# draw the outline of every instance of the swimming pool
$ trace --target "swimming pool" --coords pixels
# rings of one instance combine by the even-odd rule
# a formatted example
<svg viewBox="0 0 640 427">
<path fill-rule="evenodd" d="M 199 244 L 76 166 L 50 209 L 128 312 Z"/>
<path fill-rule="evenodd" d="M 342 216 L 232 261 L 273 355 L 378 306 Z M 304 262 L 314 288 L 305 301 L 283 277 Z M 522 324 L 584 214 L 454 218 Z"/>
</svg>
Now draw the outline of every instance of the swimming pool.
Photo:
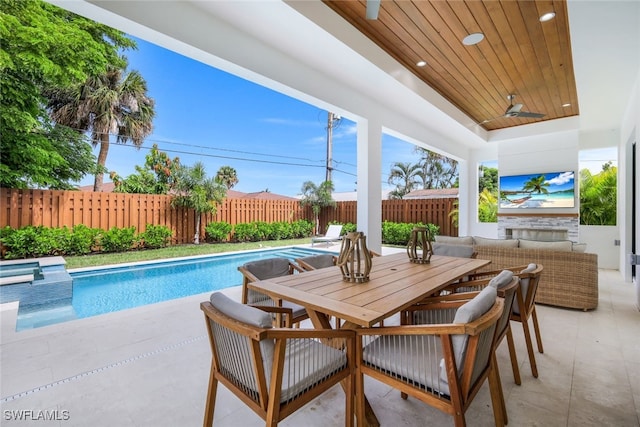
<svg viewBox="0 0 640 427">
<path fill-rule="evenodd" d="M 121 310 L 236 286 L 242 284 L 242 275 L 237 271 L 237 267 L 247 262 L 272 257 L 285 257 L 290 259 L 327 252 L 295 246 L 275 249 L 242 252 L 186 259 L 180 259 L 131 265 L 69 272 L 73 279 L 73 298 L 69 303 L 53 305 L 46 304 L 28 307 L 20 306 L 16 326 L 16 331 L 35 328 L 76 319 L 84 318 Z"/>
</svg>

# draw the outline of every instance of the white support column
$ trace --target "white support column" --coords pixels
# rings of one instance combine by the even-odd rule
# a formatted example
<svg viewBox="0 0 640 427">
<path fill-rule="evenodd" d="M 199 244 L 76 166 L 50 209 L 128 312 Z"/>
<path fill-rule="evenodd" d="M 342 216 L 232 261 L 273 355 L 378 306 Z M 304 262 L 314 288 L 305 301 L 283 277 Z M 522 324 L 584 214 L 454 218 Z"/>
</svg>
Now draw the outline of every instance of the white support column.
<svg viewBox="0 0 640 427">
<path fill-rule="evenodd" d="M 470 162 L 462 160 L 458 160 L 459 181 L 458 208 L 458 229 L 460 237 L 469 235 L 469 224 L 473 217 L 471 213 L 474 208 L 477 213 L 477 208 L 476 204 L 472 203 L 472 194 L 475 195 L 476 191 L 473 191 L 472 188 L 477 188 L 478 184 L 478 177 L 477 168 L 474 166 L 470 166 Z"/>
<path fill-rule="evenodd" d="M 367 244 L 368 248 L 379 253 L 381 249 L 381 227 L 382 223 L 381 208 L 381 177 L 382 121 L 369 118 L 358 120 L 357 128 L 357 230 L 364 232 L 367 238 Z"/>
</svg>

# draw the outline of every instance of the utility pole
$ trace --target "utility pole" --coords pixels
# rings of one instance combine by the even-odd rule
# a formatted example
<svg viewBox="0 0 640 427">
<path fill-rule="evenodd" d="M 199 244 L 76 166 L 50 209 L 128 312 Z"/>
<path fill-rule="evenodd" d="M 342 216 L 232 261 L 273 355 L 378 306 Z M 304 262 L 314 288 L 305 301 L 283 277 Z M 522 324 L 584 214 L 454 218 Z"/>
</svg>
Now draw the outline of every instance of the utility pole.
<svg viewBox="0 0 640 427">
<path fill-rule="evenodd" d="M 326 168 L 326 176 L 325 181 L 332 181 L 332 169 L 333 171 L 332 162 L 332 136 L 334 124 L 339 121 L 341 117 L 331 112 L 328 112 L 327 127 L 327 145 Z"/>
</svg>

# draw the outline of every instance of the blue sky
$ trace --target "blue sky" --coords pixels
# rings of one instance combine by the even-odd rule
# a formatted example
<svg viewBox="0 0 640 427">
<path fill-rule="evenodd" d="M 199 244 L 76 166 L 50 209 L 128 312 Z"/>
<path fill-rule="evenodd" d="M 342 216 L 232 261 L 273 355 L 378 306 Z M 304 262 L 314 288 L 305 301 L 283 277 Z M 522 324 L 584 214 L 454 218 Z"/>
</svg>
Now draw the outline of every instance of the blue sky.
<svg viewBox="0 0 640 427">
<path fill-rule="evenodd" d="M 520 191 L 526 182 L 541 175 L 544 175 L 549 186 L 547 188 L 549 192 L 561 191 L 574 189 L 574 181 L 575 173 L 572 171 L 564 171 L 566 172 L 525 174 L 527 175 L 508 176 L 504 176 L 500 178 L 500 189 L 506 191 Z"/>
<path fill-rule="evenodd" d="M 268 190 L 273 193 L 295 196 L 300 193 L 303 182 L 310 180 L 319 185 L 325 178 L 327 112 L 318 108 L 136 38 L 138 50 L 126 52 L 130 70 L 138 70 L 147 81 L 149 94 L 155 101 L 156 114 L 153 133 L 145 141 L 140 151 L 130 144 L 125 145 L 111 144 L 106 164 L 107 169 L 125 177 L 135 172 L 135 165 L 143 165 L 149 147 L 156 144 L 171 157 L 179 157 L 182 164 L 191 165 L 202 160 L 210 177 L 222 166 L 228 165 L 236 169 L 239 181 L 234 190 L 249 192 Z M 333 130 L 333 149 L 334 171 L 332 177 L 336 192 L 354 191 L 356 187 L 356 134 L 355 123 L 343 118 Z M 396 161 L 417 161 L 411 144 L 386 135 L 383 140 L 383 189 L 391 166 Z M 81 185 L 93 184 L 93 177 L 89 176 L 82 180 Z"/>
<path fill-rule="evenodd" d="M 308 180 L 318 184 L 325 180 L 327 111 L 323 110 L 162 48 L 142 40 L 134 38 L 138 44 L 137 50 L 127 52 L 130 70 L 138 70 L 147 81 L 149 94 L 155 101 L 154 131 L 145 141 L 140 151 L 131 144 L 121 145 L 111 143 L 106 165 L 107 169 L 125 177 L 135 172 L 135 165 L 143 165 L 149 149 L 155 144 L 172 158 L 179 157 L 183 165 L 192 165 L 197 161 L 203 161 L 209 176 L 213 176 L 222 165 L 235 168 L 240 182 L 233 189 L 244 192 L 255 192 L 268 189 L 272 193 L 294 196 L 299 194 L 303 183 Z M 356 132 L 355 123 L 343 118 L 333 132 L 333 181 L 336 192 L 347 192 L 356 190 Z M 395 162 L 416 162 L 419 158 L 413 153 L 414 145 L 388 135 L 383 135 L 382 150 L 382 189 L 391 189 L 387 183 L 388 173 Z M 600 172 L 602 162 L 615 157 L 615 149 L 581 151 L 580 168 L 589 167 L 594 174 Z M 88 176 L 78 184 L 87 185 L 93 184 L 93 176 Z M 496 167 L 496 162 L 487 162 L 487 166 Z M 110 181 L 106 173 L 105 182 Z"/>
</svg>

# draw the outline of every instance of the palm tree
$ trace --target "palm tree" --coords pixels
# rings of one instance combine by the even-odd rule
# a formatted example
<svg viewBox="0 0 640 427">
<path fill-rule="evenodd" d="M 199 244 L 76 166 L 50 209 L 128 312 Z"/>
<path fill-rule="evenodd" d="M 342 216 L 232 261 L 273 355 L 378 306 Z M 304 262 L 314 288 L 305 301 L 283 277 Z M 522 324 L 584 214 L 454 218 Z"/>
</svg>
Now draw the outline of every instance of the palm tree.
<svg viewBox="0 0 640 427">
<path fill-rule="evenodd" d="M 397 186 L 393 193 L 393 197 L 400 199 L 406 194 L 413 190 L 417 183 L 417 178 L 419 177 L 421 170 L 421 166 L 418 164 L 412 164 L 408 162 L 395 162 L 392 166 L 388 179 L 388 183 Z"/>
<path fill-rule="evenodd" d="M 421 170 L 417 175 L 421 180 L 423 189 L 450 188 L 454 187 L 458 178 L 458 161 L 420 147 L 416 147 L 414 150 L 420 157 L 419 165 Z"/>
<path fill-rule="evenodd" d="M 615 225 L 617 213 L 616 209 L 617 191 L 617 169 L 608 163 L 603 166 L 603 171 L 593 176 L 588 169 L 580 170 L 580 223 L 583 225 Z"/>
<path fill-rule="evenodd" d="M 492 193 L 488 188 L 484 188 L 479 195 L 478 204 L 478 218 L 479 222 L 497 222 L 498 202 L 496 194 Z"/>
<path fill-rule="evenodd" d="M 103 183 L 103 174 L 108 153 L 111 133 L 116 136 L 116 142 L 125 144 L 130 140 L 138 148 L 146 137 L 151 134 L 154 115 L 154 100 L 147 96 L 147 83 L 137 70 L 124 75 L 126 66 L 122 68 L 110 66 L 104 74 L 90 77 L 81 85 L 66 89 L 55 89 L 46 94 L 49 100 L 48 108 L 52 119 L 59 124 L 68 126 L 80 132 L 91 132 L 91 141 L 94 146 L 100 145 L 93 191 L 100 191 Z"/>
<path fill-rule="evenodd" d="M 302 206 L 310 205 L 314 214 L 316 231 L 317 234 L 319 227 L 319 215 L 323 207 L 335 206 L 336 202 L 332 198 L 331 194 L 334 189 L 333 185 L 331 181 L 325 181 L 318 186 L 311 181 L 307 181 L 303 183 L 302 190 L 303 197 L 300 202 Z"/>
<path fill-rule="evenodd" d="M 538 177 L 532 178 L 528 181 L 524 183 L 522 191 L 530 193 L 548 194 L 547 188 L 550 184 L 546 180 L 545 175 L 539 175 Z"/>
<path fill-rule="evenodd" d="M 222 184 L 226 186 L 227 190 L 233 188 L 239 181 L 236 170 L 230 166 L 221 166 L 216 175 L 216 180 Z"/>
<path fill-rule="evenodd" d="M 224 186 L 213 178 L 207 178 L 204 163 L 198 162 L 191 167 L 183 166 L 178 170 L 176 183 L 175 187 L 176 195 L 171 202 L 173 207 L 185 207 L 194 210 L 195 218 L 195 234 L 193 240 L 195 244 L 199 244 L 200 224 L 201 214 L 206 213 L 215 213 L 218 204 L 220 204 L 226 195 L 226 190 Z"/>
</svg>

